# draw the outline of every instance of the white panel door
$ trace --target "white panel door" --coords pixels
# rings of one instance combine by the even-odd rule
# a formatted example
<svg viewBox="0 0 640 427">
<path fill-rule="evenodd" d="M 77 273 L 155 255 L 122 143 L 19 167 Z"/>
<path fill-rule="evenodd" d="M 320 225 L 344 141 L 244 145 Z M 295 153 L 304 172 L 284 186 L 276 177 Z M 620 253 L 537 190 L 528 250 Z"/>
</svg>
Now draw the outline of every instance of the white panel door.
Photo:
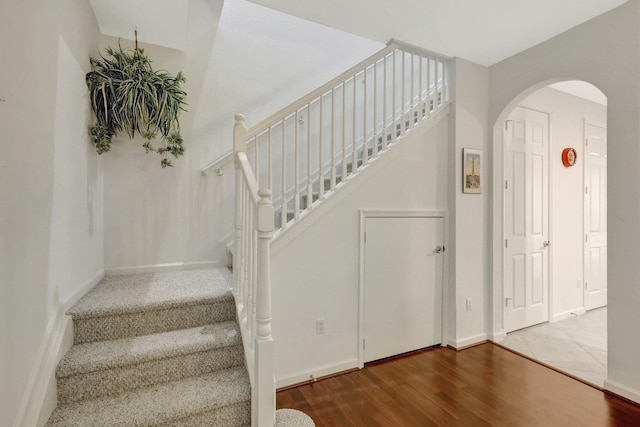
<svg viewBox="0 0 640 427">
<path fill-rule="evenodd" d="M 518 106 L 505 124 L 505 241 L 504 274 L 505 316 L 505 330 L 508 332 L 541 323 L 549 320 L 549 202 L 549 119 L 547 114 L 524 108 Z"/>
<path fill-rule="evenodd" d="M 607 149 L 606 128 L 585 123 L 585 159 L 584 174 L 585 178 L 584 217 L 585 238 L 584 249 L 584 303 L 587 310 L 605 306 L 607 302 Z"/>
<path fill-rule="evenodd" d="M 443 218 L 386 217 L 382 218 L 366 218 L 364 255 L 363 360 L 368 362 L 441 343 L 442 315 L 442 270 L 443 254 L 435 248 L 443 246 Z"/>
</svg>

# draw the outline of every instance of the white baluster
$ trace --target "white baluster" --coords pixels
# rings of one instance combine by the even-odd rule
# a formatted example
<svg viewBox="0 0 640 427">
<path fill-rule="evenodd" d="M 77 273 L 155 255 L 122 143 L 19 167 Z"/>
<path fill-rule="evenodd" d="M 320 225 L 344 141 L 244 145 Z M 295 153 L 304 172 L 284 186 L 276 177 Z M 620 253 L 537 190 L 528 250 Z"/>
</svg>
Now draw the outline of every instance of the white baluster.
<svg viewBox="0 0 640 427">
<path fill-rule="evenodd" d="M 367 79 L 367 68 L 365 67 L 363 74 L 363 136 L 362 153 L 362 157 L 363 165 L 368 165 L 368 152 L 367 129 L 367 94 L 368 90 Z"/>
<path fill-rule="evenodd" d="M 297 110 L 295 120 L 295 146 L 294 151 L 295 163 L 294 170 L 295 168 L 294 191 L 294 217 L 297 221 L 299 215 L 300 207 L 299 180 L 299 163 L 300 159 L 299 144 L 299 132 L 298 125 L 300 118 L 300 112 Z"/>
<path fill-rule="evenodd" d="M 260 170 L 259 149 L 259 137 L 257 134 L 253 139 L 254 143 L 255 155 L 255 174 L 256 182 L 260 183 Z"/>
<path fill-rule="evenodd" d="M 383 83 L 383 127 L 382 125 L 383 130 L 382 149 L 386 151 L 387 145 L 387 136 L 388 132 L 387 125 L 387 106 L 388 100 L 387 93 L 388 89 L 387 80 L 388 69 L 387 62 L 387 55 L 384 56 Z"/>
<path fill-rule="evenodd" d="M 406 96 L 406 65 L 406 54 L 404 50 L 401 50 L 402 56 L 402 60 L 401 67 L 402 65 L 401 94 L 401 135 L 405 135 L 406 126 L 405 128 Z"/>
<path fill-rule="evenodd" d="M 397 94 L 397 84 L 396 73 L 397 63 L 396 58 L 398 50 L 394 50 L 393 55 L 393 59 L 392 63 L 393 67 L 392 79 L 393 87 L 392 112 L 393 125 L 392 136 L 392 142 L 395 143 L 397 138 L 397 110 L 396 106 Z"/>
<path fill-rule="evenodd" d="M 378 80 L 377 75 L 378 63 L 376 62 L 373 67 L 374 76 L 373 93 L 373 152 L 372 157 L 376 157 L 378 153 L 378 145 L 377 134 L 378 136 L 377 130 L 378 126 L 377 121 L 377 105 L 378 99 L 377 95 L 378 91 Z"/>
<path fill-rule="evenodd" d="M 415 54 L 411 53 L 411 80 L 410 91 L 411 89 L 410 98 L 410 102 L 409 127 L 412 129 L 415 125 L 414 119 L 415 109 L 415 84 L 414 82 L 415 76 L 414 72 L 415 64 L 414 62 Z"/>
<path fill-rule="evenodd" d="M 322 200 L 324 197 L 324 183 L 323 160 L 323 99 L 324 95 L 320 95 L 319 106 L 319 200 Z"/>
<path fill-rule="evenodd" d="M 236 179 L 235 180 L 236 189 L 235 198 L 235 226 L 233 267 L 234 275 L 234 294 L 236 297 L 236 303 L 238 303 L 241 290 L 241 285 L 242 275 L 240 265 L 241 258 L 242 218 L 242 192 L 241 190 L 243 181 L 242 172 L 236 153 L 246 151 L 246 136 L 245 117 L 239 114 L 235 116 L 235 121 L 233 134 L 234 136 L 234 153 L 235 157 L 234 162 Z"/>
<path fill-rule="evenodd" d="M 273 169 L 272 146 L 272 132 L 273 126 L 269 126 L 268 137 L 268 163 L 267 161 L 268 169 L 268 188 L 272 190 L 273 190 Z"/>
<path fill-rule="evenodd" d="M 346 143 L 346 81 L 342 83 L 342 129 L 342 182 L 346 181 L 347 173 L 347 166 Z"/>
<path fill-rule="evenodd" d="M 430 116 L 431 112 L 431 87 L 432 83 L 431 76 L 431 59 L 427 57 L 427 82 L 426 101 L 425 99 L 426 107 L 426 113 L 425 113 L 427 117 Z"/>
<path fill-rule="evenodd" d="M 336 185 L 336 176 L 335 153 L 335 88 L 332 88 L 331 91 L 331 171 L 330 190 L 333 191 Z"/>
<path fill-rule="evenodd" d="M 311 102 L 307 106 L 307 119 L 308 119 L 306 124 L 307 128 L 307 198 L 306 209 L 310 211 L 313 200 L 312 179 L 312 151 L 311 128 Z"/>
<path fill-rule="evenodd" d="M 281 212 L 281 228 L 285 228 L 287 223 L 287 202 L 286 173 L 286 155 L 285 132 L 285 120 L 283 117 L 282 122 L 282 160 L 281 158 L 282 166 L 282 189 Z"/>
<path fill-rule="evenodd" d="M 441 99 L 440 94 L 439 70 L 439 62 L 440 61 L 436 60 L 435 65 L 435 89 L 434 112 L 438 110 L 439 108 Z"/>
<path fill-rule="evenodd" d="M 352 130 L 353 138 L 353 145 L 352 156 L 353 160 L 351 173 L 353 174 L 357 169 L 358 165 L 357 164 L 358 160 L 357 159 L 357 152 L 356 135 L 357 117 L 356 112 L 357 108 L 356 97 L 356 79 L 357 75 L 354 75 L 353 80 L 353 126 Z"/>
<path fill-rule="evenodd" d="M 423 58 L 421 54 L 419 57 L 419 86 L 418 109 L 418 117 L 421 122 L 424 118 L 423 111 L 422 113 L 423 107 Z"/>
</svg>

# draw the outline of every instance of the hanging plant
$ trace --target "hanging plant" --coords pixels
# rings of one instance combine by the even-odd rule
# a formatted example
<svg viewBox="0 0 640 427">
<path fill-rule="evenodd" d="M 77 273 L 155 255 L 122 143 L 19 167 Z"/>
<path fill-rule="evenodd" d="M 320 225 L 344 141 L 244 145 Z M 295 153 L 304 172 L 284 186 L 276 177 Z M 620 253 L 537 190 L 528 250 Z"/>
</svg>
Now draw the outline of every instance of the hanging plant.
<svg viewBox="0 0 640 427">
<path fill-rule="evenodd" d="M 165 71 L 154 71 L 151 66 L 151 62 L 142 49 L 137 48 L 137 39 L 135 50 L 124 49 L 119 45 L 117 49 L 105 48 L 106 55 L 98 59 L 90 58 L 91 70 L 86 76 L 86 82 L 90 92 L 91 106 L 97 121 L 90 129 L 90 135 L 98 154 L 110 151 L 113 137 L 120 131 L 124 132 L 132 139 L 137 131 L 144 140 L 143 147 L 147 153 L 156 151 L 161 157 L 161 167 L 173 166 L 167 154 L 177 158 L 183 155 L 184 149 L 178 120 L 180 112 L 184 110 L 186 94 L 179 86 L 187 80 L 180 71 L 175 77 Z M 157 148 L 151 143 L 158 135 L 162 140 Z"/>
</svg>

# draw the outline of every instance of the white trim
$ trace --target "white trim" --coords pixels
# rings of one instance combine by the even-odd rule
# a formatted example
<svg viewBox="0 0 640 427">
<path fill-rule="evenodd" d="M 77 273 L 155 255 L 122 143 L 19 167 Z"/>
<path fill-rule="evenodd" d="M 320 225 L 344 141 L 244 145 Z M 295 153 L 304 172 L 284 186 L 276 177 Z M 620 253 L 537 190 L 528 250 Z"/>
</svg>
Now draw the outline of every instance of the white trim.
<svg viewBox="0 0 640 427">
<path fill-rule="evenodd" d="M 56 406 L 56 393 L 55 370 L 62 355 L 67 349 L 63 344 L 66 331 L 71 324 L 70 316 L 65 316 L 60 304 L 50 317 L 42 340 L 36 355 L 36 365 L 28 381 L 21 400 L 13 423 L 13 427 L 36 427 L 43 424 Z"/>
<path fill-rule="evenodd" d="M 478 334 L 466 337 L 456 340 L 454 345 L 453 345 L 456 349 L 460 349 L 466 347 L 486 341 L 488 339 L 488 335 L 486 333 Z"/>
<path fill-rule="evenodd" d="M 554 314 L 550 320 L 552 322 L 556 322 L 564 320 L 571 317 L 575 315 L 581 315 L 586 313 L 586 309 L 584 307 L 580 307 L 572 310 L 565 311 L 560 313 Z"/>
<path fill-rule="evenodd" d="M 301 372 L 282 378 L 276 379 L 276 388 L 279 388 L 301 383 L 317 378 L 353 369 L 358 367 L 358 360 L 354 358 L 355 359 L 347 359 L 337 363 L 323 366 Z"/>
<path fill-rule="evenodd" d="M 154 273 L 195 269 L 202 269 L 226 267 L 225 263 L 214 261 L 202 261 L 198 262 L 185 262 L 167 263 L 147 265 L 111 268 L 105 269 L 105 276 L 124 275 L 146 273 Z"/>
<path fill-rule="evenodd" d="M 362 344 L 364 337 L 364 290 L 365 246 L 364 235 L 366 228 L 366 218 L 443 218 L 443 236 L 445 248 L 449 245 L 446 232 L 447 222 L 447 211 L 443 210 L 439 210 L 421 209 L 417 210 L 411 209 L 402 210 L 396 209 L 359 209 L 359 264 L 358 287 L 359 300 L 358 315 L 358 335 L 357 339 L 358 357 L 357 361 L 360 368 L 364 367 L 364 353 Z M 446 266 L 447 253 L 445 249 L 442 267 L 443 268 L 441 301 L 442 305 L 441 312 L 441 342 L 445 340 L 445 316 L 446 307 L 444 294 L 445 282 L 444 270 Z"/>
<path fill-rule="evenodd" d="M 630 400 L 635 402 L 640 403 L 640 391 L 629 387 L 618 382 L 610 379 L 606 379 L 604 383 L 604 389 L 611 392 Z"/>
</svg>

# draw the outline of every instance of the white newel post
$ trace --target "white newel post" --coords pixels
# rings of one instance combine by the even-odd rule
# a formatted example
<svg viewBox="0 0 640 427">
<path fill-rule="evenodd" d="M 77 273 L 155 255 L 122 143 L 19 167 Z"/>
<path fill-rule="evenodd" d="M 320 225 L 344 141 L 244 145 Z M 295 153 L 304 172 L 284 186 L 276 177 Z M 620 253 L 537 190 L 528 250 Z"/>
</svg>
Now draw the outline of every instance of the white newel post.
<svg viewBox="0 0 640 427">
<path fill-rule="evenodd" d="M 257 330 L 254 347 L 255 355 L 255 386 L 252 390 L 252 404 L 253 426 L 273 426 L 275 422 L 275 386 L 273 366 L 273 339 L 271 333 L 271 292 L 270 269 L 270 243 L 273 236 L 274 224 L 274 211 L 271 198 L 272 194 L 270 189 L 261 189 L 258 193 L 260 199 L 258 205 L 258 212 L 256 220 L 256 226 L 258 231 L 257 278 L 257 306 L 256 310 Z"/>
<path fill-rule="evenodd" d="M 234 283 L 234 287 L 233 292 L 237 305 L 242 301 L 242 287 L 243 279 L 242 256 L 242 233 L 243 203 L 243 193 L 241 190 L 243 185 L 242 173 L 237 155 L 237 152 L 246 152 L 246 135 L 245 118 L 242 114 L 235 115 L 234 133 L 233 131 L 234 144 L 235 186 L 235 224 L 234 247 L 233 261 Z"/>
</svg>

